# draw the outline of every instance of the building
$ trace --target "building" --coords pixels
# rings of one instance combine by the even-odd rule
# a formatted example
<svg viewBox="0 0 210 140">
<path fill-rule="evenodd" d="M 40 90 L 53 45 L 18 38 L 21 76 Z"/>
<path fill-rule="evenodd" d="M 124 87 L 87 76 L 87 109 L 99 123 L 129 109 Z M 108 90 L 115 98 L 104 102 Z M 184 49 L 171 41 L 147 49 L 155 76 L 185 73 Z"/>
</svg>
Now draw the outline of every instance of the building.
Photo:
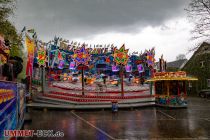
<svg viewBox="0 0 210 140">
<path fill-rule="evenodd" d="M 187 63 L 183 66 L 182 70 L 187 72 L 188 75 L 190 75 L 194 76 L 198 78 L 198 81 L 195 83 L 189 83 L 190 90 L 193 91 L 194 94 L 199 91 L 203 89 L 210 89 L 210 43 L 206 42 L 203 42 L 200 46 L 194 53 Z"/>
<path fill-rule="evenodd" d="M 170 62 L 169 62 L 165 65 L 168 65 L 166 67 L 166 71 L 170 71 L 174 72 L 182 69 L 185 64 L 187 63 L 187 59 L 181 59 L 179 60 L 174 61 Z"/>
</svg>

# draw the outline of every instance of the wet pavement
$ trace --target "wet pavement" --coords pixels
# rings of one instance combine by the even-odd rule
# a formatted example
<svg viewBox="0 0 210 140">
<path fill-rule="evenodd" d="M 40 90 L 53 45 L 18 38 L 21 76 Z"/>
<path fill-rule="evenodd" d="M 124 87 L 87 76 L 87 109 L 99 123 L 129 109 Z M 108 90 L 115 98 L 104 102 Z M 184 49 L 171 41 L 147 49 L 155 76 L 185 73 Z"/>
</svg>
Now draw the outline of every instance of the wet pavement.
<svg viewBox="0 0 210 140">
<path fill-rule="evenodd" d="M 116 113 L 113 113 L 109 110 L 101 111 L 103 110 L 88 110 L 84 111 L 80 110 L 76 111 L 66 110 L 49 110 L 45 111 L 41 110 L 30 110 L 30 114 L 32 117 L 32 122 L 28 122 L 24 125 L 24 129 L 43 130 L 49 130 L 60 131 L 64 133 L 64 137 L 51 138 L 45 137 L 41 137 L 25 138 L 22 140 L 30 140 L 28 139 L 37 140 L 96 140 L 94 139 L 101 140 L 124 139 L 131 140 L 145 140 L 149 139 L 153 140 L 178 139 L 188 140 L 193 139 L 210 139 L 210 100 L 203 99 L 195 97 L 190 97 L 188 104 L 188 108 L 184 109 L 174 109 L 154 107 L 147 107 L 135 108 L 132 110 L 120 110 Z"/>
</svg>

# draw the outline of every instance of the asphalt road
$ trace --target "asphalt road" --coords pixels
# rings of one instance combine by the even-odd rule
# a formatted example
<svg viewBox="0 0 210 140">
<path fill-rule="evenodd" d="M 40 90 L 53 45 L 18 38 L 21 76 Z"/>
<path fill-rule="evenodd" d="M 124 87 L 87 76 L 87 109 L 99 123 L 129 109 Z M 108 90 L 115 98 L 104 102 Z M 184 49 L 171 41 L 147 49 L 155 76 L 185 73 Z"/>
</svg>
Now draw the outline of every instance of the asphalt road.
<svg viewBox="0 0 210 140">
<path fill-rule="evenodd" d="M 35 136 L 31 138 L 24 138 L 20 140 L 24 140 L 73 140 L 110 140 L 114 139 L 129 140 L 157 140 L 155 139 L 162 140 L 172 139 L 185 140 L 210 139 L 210 100 L 193 97 L 190 97 L 188 103 L 188 108 L 184 109 L 173 109 L 154 107 L 146 107 L 136 108 L 132 110 L 120 110 L 116 113 L 113 113 L 109 110 L 101 111 L 103 110 L 70 111 L 72 110 L 49 110 L 45 111 L 41 110 L 30 110 L 30 114 L 32 117 L 32 122 L 28 122 L 24 125 L 24 129 L 41 130 L 53 130 L 53 134 L 54 133 L 59 131 L 64 133 L 64 137 L 39 137 Z"/>
</svg>

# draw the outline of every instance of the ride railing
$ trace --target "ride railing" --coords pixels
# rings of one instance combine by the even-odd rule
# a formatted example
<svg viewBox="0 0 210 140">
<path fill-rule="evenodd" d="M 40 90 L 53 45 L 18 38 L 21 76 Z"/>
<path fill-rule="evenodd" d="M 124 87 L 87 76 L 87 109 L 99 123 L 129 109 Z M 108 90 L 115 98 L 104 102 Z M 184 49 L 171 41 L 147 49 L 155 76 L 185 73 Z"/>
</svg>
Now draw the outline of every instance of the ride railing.
<svg viewBox="0 0 210 140">
<path fill-rule="evenodd" d="M 68 93 L 62 92 L 57 92 L 51 91 L 50 94 L 56 95 L 60 96 L 58 95 L 65 96 L 73 97 L 84 98 L 93 98 L 108 99 L 131 99 L 144 98 L 155 97 L 152 95 L 148 95 L 134 96 L 105 96 L 91 95 L 81 95 Z"/>
<path fill-rule="evenodd" d="M 156 96 L 156 103 L 160 105 L 167 105 L 180 106 L 187 105 L 187 101 L 185 96 L 177 95 L 165 96 L 165 95 L 163 96 Z"/>
</svg>

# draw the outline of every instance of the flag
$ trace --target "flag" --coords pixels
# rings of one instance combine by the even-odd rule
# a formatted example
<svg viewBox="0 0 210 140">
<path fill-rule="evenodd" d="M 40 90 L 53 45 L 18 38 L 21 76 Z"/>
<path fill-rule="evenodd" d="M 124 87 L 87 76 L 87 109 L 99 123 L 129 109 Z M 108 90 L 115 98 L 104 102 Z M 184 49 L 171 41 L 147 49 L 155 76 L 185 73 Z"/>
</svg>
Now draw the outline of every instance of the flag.
<svg viewBox="0 0 210 140">
<path fill-rule="evenodd" d="M 140 65 L 137 65 L 137 68 L 139 72 L 140 73 L 144 72 L 144 68 L 142 64 L 138 64 Z"/>
<path fill-rule="evenodd" d="M 60 60 L 63 60 L 62 54 L 59 50 L 57 58 Z"/>
<path fill-rule="evenodd" d="M 108 57 L 106 57 L 106 62 L 109 63 L 110 63 L 110 58 Z"/>
<path fill-rule="evenodd" d="M 24 25 L 24 28 L 20 31 L 22 32 L 26 31 L 26 27 Z"/>
<path fill-rule="evenodd" d="M 34 40 L 32 40 L 27 34 L 26 36 L 26 40 L 25 38 L 26 44 L 26 45 L 28 52 L 29 55 L 33 55 L 34 53 L 35 45 Z"/>
<path fill-rule="evenodd" d="M 115 65 L 112 66 L 112 71 L 115 72 L 119 71 L 119 67 Z"/>
<path fill-rule="evenodd" d="M 70 70 L 74 70 L 76 65 L 77 64 L 73 61 L 74 62 L 70 62 L 69 68 Z"/>
<path fill-rule="evenodd" d="M 27 57 L 28 55 L 27 59 L 26 74 L 27 75 L 32 77 L 33 67 L 34 56 L 35 44 L 34 40 L 30 39 L 31 38 L 27 35 L 26 34 L 26 39 L 25 39 L 27 51 L 28 52 Z"/>
<path fill-rule="evenodd" d="M 63 69 L 65 64 L 64 60 L 60 60 L 59 63 L 58 67 L 59 69 Z"/>
<path fill-rule="evenodd" d="M 28 30 L 26 31 L 30 33 L 35 33 L 35 30 L 34 29 L 30 29 Z"/>
<path fill-rule="evenodd" d="M 35 39 L 37 39 L 37 35 L 36 32 L 31 36 Z"/>
<path fill-rule="evenodd" d="M 132 70 L 132 66 L 128 64 L 128 65 L 125 66 L 126 72 L 131 72 Z"/>
</svg>

